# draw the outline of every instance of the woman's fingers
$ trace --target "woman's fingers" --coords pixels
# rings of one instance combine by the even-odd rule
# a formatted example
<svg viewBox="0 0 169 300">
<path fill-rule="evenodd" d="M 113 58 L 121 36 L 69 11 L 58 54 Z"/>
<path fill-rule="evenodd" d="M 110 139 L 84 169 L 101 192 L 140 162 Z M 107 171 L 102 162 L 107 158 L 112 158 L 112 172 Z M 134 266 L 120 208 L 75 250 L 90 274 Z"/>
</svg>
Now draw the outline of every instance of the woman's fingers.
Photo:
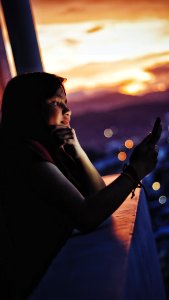
<svg viewBox="0 0 169 300">
<path fill-rule="evenodd" d="M 142 178 L 153 170 L 156 166 L 158 159 L 158 149 L 154 142 L 155 141 L 151 142 L 151 134 L 149 134 L 141 143 L 137 145 L 131 154 L 130 158 L 130 162 L 136 169 L 140 177 L 141 178 Z"/>
<path fill-rule="evenodd" d="M 58 128 L 55 129 L 55 138 L 56 138 L 63 144 L 61 145 L 68 144 L 74 144 L 75 142 L 76 137 L 74 129 L 66 127 L 66 128 L 61 127 L 63 128 L 58 127 Z"/>
<path fill-rule="evenodd" d="M 143 144 L 149 147 L 150 146 L 155 146 L 159 140 L 162 132 L 162 126 L 160 125 L 158 129 L 154 134 L 151 132 L 146 136 L 140 144 Z"/>
<path fill-rule="evenodd" d="M 157 144 L 158 140 L 159 141 L 162 131 L 162 126 L 160 125 L 156 133 L 157 134 L 151 134 L 151 137 L 149 143 L 151 143 L 153 145 Z"/>
<path fill-rule="evenodd" d="M 71 132 L 71 129 L 69 128 L 56 128 L 55 130 L 55 134 L 63 134 L 66 133 L 64 134 Z"/>
<path fill-rule="evenodd" d="M 149 133 L 140 143 L 139 145 L 147 145 L 147 144 L 151 139 L 151 133 Z"/>
</svg>

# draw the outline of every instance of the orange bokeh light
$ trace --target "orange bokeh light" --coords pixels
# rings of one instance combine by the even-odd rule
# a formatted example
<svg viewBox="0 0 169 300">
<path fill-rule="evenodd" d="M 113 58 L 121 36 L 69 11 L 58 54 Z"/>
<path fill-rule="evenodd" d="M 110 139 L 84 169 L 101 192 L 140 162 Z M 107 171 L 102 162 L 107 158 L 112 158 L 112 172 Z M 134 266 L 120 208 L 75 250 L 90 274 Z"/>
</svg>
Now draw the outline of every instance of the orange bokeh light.
<svg viewBox="0 0 169 300">
<path fill-rule="evenodd" d="M 125 141 L 125 147 L 129 149 L 133 148 L 134 144 L 133 140 L 129 139 Z"/>
<path fill-rule="evenodd" d="M 125 161 L 127 157 L 127 155 L 124 151 L 120 151 L 118 154 L 118 159 L 121 161 Z"/>
</svg>

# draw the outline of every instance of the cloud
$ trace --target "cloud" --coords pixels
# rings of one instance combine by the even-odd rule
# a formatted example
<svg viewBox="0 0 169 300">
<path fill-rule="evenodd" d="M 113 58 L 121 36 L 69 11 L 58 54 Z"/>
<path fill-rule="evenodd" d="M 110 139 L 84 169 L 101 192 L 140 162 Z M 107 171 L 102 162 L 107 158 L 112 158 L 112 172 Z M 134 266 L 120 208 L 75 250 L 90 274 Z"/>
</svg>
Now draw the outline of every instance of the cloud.
<svg viewBox="0 0 169 300">
<path fill-rule="evenodd" d="M 125 91 L 129 93 L 145 93 L 163 90 L 166 90 L 169 86 L 168 78 L 169 72 L 169 52 L 147 55 L 130 60 L 129 59 L 108 63 L 104 62 L 100 63 L 92 63 L 79 66 L 69 69 L 61 75 L 68 77 L 68 86 L 71 92 L 71 85 L 78 90 L 92 89 L 97 90 L 106 88 L 115 91 Z M 161 64 L 160 61 L 164 61 Z"/>
<path fill-rule="evenodd" d="M 69 38 L 68 38 L 64 40 L 65 44 L 69 46 L 75 46 L 81 43 L 79 42 L 81 41 L 73 39 Z"/>
<path fill-rule="evenodd" d="M 32 8 L 35 15 L 36 21 L 39 23 L 62 23 L 77 22 L 91 20 L 100 20 L 104 19 L 121 20 L 135 20 L 141 18 L 151 18 L 156 17 L 168 19 L 169 15 L 169 0 L 153 0 L 155 1 L 149 0 L 145 1 L 141 0 L 134 1 L 119 0 L 118 1 L 106 0 L 104 2 L 101 0 L 85 0 L 81 1 L 67 0 L 61 1 L 63 2 L 52 0 L 32 0 Z"/>
<path fill-rule="evenodd" d="M 165 74 L 165 75 L 168 74 L 169 76 L 169 63 L 165 63 L 163 64 L 159 64 L 161 65 L 154 66 L 150 68 L 147 68 L 146 71 L 151 73 L 155 75 L 156 76 L 162 75 Z"/>
<path fill-rule="evenodd" d="M 103 29 L 105 27 L 101 25 L 96 25 L 98 26 L 95 26 L 87 30 L 86 33 L 90 33 L 88 34 L 93 33 L 94 33 Z"/>
<path fill-rule="evenodd" d="M 151 85 L 149 86 L 153 86 L 154 90 L 163 91 L 165 91 L 168 87 L 169 89 L 169 79 L 168 81 L 169 75 L 169 62 L 168 62 L 160 64 L 160 63 L 154 65 L 149 68 L 146 69 L 146 72 L 148 72 L 153 75 L 153 82 L 149 84 Z"/>
<path fill-rule="evenodd" d="M 63 10 L 62 12 L 65 16 L 65 14 L 67 15 L 77 13 L 81 13 L 85 12 L 86 8 L 85 10 L 85 6 L 78 4 L 80 3 L 77 3 L 69 5 L 66 7 L 63 5 Z"/>
<path fill-rule="evenodd" d="M 80 74 L 84 74 L 84 76 L 91 77 L 99 73 L 103 73 L 108 71 L 112 74 L 118 72 L 122 70 L 129 70 L 134 67 L 137 66 L 142 67 L 145 71 L 150 72 L 154 70 L 149 67 L 153 65 L 153 61 L 157 62 L 161 60 L 163 57 L 164 61 L 169 56 L 169 52 L 166 51 L 166 52 L 150 54 L 149 55 L 141 56 L 131 60 L 132 59 L 127 59 L 119 61 L 109 62 L 91 63 L 83 65 L 80 65 L 76 67 L 70 69 L 65 72 L 68 73 L 72 74 L 72 76 L 77 76 Z M 168 63 L 167 62 L 163 64 L 163 69 L 166 63 L 168 67 Z"/>
<path fill-rule="evenodd" d="M 151 5 L 154 3 L 157 4 L 157 5 L 162 3 L 163 5 L 168 4 L 168 0 L 160 0 L 162 1 L 157 0 L 153 0 L 153 2 L 152 4 L 152 0 L 137 0 L 137 3 L 141 3 L 145 5 L 147 4 Z M 51 4 L 55 4 L 59 5 L 61 2 L 58 0 L 31 0 L 32 4 Z M 109 3 L 109 4 L 113 2 L 115 4 L 113 5 L 121 4 L 119 5 L 126 4 L 126 0 L 105 0 L 104 3 Z M 96 4 L 103 1 L 101 0 L 81 0 L 81 3 L 85 3 L 83 4 L 90 3 L 94 3 Z M 78 0 L 64 0 L 63 3 L 67 4 L 74 3 L 78 2 Z M 135 1 L 133 0 L 128 0 L 127 3 L 133 5 L 131 4 L 135 4 Z"/>
</svg>

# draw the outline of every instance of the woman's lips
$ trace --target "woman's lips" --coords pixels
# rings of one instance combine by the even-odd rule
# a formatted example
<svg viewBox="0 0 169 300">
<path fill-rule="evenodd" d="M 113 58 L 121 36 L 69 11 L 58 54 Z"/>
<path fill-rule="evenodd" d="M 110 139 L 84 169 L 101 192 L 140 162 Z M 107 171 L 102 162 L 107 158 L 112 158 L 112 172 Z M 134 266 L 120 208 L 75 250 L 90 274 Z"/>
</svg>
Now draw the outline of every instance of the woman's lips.
<svg viewBox="0 0 169 300">
<path fill-rule="evenodd" d="M 62 119 L 61 123 L 67 126 L 70 126 L 70 119 L 67 119 L 67 118 L 63 120 Z"/>
</svg>

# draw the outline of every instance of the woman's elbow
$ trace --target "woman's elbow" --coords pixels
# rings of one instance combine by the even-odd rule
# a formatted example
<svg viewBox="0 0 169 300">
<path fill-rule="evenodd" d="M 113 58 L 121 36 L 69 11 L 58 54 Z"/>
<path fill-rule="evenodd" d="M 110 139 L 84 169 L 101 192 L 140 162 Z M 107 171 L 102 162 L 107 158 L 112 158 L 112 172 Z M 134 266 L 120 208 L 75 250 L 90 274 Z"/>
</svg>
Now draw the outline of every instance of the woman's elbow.
<svg viewBox="0 0 169 300">
<path fill-rule="evenodd" d="M 93 217 L 91 218 L 87 216 L 86 215 L 85 219 L 81 219 L 80 221 L 76 223 L 75 227 L 82 233 L 85 234 L 83 233 L 88 233 L 94 231 L 101 223 L 101 221 L 93 219 L 95 218 Z"/>
</svg>

